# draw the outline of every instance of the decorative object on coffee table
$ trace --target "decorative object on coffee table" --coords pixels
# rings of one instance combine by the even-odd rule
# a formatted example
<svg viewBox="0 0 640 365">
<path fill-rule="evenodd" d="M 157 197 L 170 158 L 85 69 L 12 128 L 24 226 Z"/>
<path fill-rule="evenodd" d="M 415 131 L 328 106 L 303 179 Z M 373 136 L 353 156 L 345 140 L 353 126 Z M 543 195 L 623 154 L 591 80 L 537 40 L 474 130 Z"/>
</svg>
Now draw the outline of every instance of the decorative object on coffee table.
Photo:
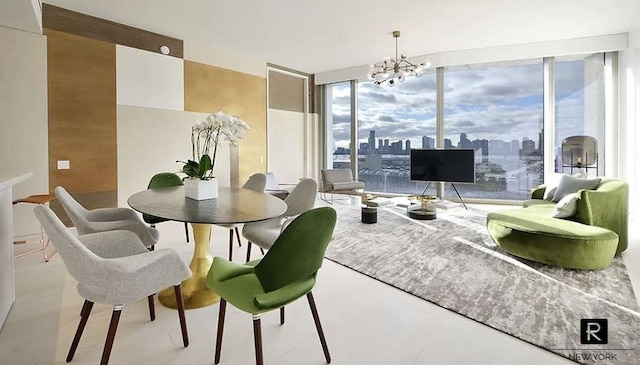
<svg viewBox="0 0 640 365">
<path fill-rule="evenodd" d="M 416 201 L 418 204 L 412 204 L 407 207 L 407 215 L 411 218 L 421 220 L 431 220 L 436 218 L 436 208 L 442 207 L 436 204 L 437 199 L 435 196 L 427 195 L 414 195 L 407 198 L 411 201 Z"/>
</svg>

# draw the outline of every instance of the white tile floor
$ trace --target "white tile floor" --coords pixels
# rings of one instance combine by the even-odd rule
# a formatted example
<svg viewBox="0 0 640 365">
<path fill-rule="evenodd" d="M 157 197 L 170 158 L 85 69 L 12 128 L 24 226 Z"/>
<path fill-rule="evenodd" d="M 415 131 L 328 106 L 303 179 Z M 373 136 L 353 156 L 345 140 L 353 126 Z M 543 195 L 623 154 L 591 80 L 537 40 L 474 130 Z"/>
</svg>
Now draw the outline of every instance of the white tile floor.
<svg viewBox="0 0 640 365">
<path fill-rule="evenodd" d="M 545 364 L 572 364 L 572 362 L 369 278 L 329 261 L 325 261 L 314 294 L 333 360 L 331 364 L 403 364 L 474 364 L 478 365 Z M 58 255 L 45 265 L 37 254 L 15 260 L 17 299 L 0 334 L 0 364 L 63 364 L 79 319 L 79 313 L 83 300 L 76 292 L 74 280 L 69 276 Z M 218 306 L 186 311 L 191 345 L 187 348 L 182 348 L 180 331 L 176 312 L 156 304 L 157 320 L 149 323 L 146 299 L 125 306 L 117 333 L 110 364 L 212 364 Z M 265 364 L 321 364 L 325 362 L 306 300 L 300 300 L 287 307 L 287 320 L 285 326 L 280 326 L 277 312 L 264 315 L 262 320 Z M 254 358 L 251 316 L 228 306 L 221 364 L 253 364 Z M 99 364 L 111 310 L 109 306 L 96 304 L 72 364 Z M 184 242 L 183 224 L 168 222 L 159 225 L 163 238 L 159 248 L 176 248 L 188 262 L 193 246 Z M 635 241 L 624 255 L 635 283 L 640 282 L 640 243 L 635 234 Z M 227 256 L 228 230 L 214 227 L 211 247 L 214 255 Z M 242 261 L 246 252 L 244 244 L 242 248 L 234 247 L 235 261 Z M 19 251 L 35 246 L 34 242 L 15 248 Z"/>
</svg>

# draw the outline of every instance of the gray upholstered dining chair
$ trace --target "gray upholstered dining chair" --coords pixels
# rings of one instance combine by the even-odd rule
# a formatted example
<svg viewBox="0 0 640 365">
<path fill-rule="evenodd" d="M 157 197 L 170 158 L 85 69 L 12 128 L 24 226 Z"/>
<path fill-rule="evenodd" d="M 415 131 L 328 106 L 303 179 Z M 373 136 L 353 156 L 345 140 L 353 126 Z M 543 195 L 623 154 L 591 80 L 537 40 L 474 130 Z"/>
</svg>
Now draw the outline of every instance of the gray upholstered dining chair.
<svg viewBox="0 0 640 365">
<path fill-rule="evenodd" d="M 284 201 L 287 203 L 287 210 L 281 216 L 274 218 L 262 221 L 246 223 L 243 228 L 242 234 L 248 240 L 246 261 L 250 261 L 251 245 L 256 244 L 264 254 L 264 249 L 271 248 L 283 229 L 284 229 L 287 223 L 297 216 L 309 210 L 313 209 L 317 195 L 318 185 L 316 181 L 309 178 L 305 178 L 300 181 L 287 197 Z"/>
<path fill-rule="evenodd" d="M 243 189 L 247 189 L 263 193 L 265 192 L 267 181 L 267 176 L 262 173 L 255 173 L 249 177 L 249 178 L 242 187 Z M 241 242 L 239 230 L 237 225 L 233 224 L 234 225 L 219 225 L 223 227 L 229 228 L 229 261 L 232 261 L 233 247 L 234 235 L 234 231 L 239 245 L 241 248 Z"/>
<path fill-rule="evenodd" d="M 190 269 L 175 251 L 170 249 L 163 249 L 151 252 L 146 250 L 137 236 L 129 231 L 115 231 L 84 236 L 85 242 L 71 233 L 62 223 L 52 210 L 45 206 L 37 206 L 34 211 L 43 228 L 60 255 L 70 275 L 78 281 L 77 288 L 79 294 L 85 299 L 81 313 L 81 318 L 66 359 L 69 363 L 73 358 L 94 303 L 103 303 L 113 305 L 113 311 L 100 365 L 108 363 L 123 305 L 148 297 L 170 285 L 174 286 L 184 347 L 188 346 L 189 342 L 180 282 L 192 276 Z M 101 251 L 102 257 L 92 251 L 90 247 Z M 133 254 L 121 257 L 124 249 Z M 109 242 L 105 239 L 110 236 L 119 238 Z M 134 254 L 137 246 L 139 254 Z"/>
<path fill-rule="evenodd" d="M 54 191 L 58 200 L 66 212 L 80 235 L 99 232 L 115 230 L 127 230 L 135 233 L 146 247 L 152 248 L 159 240 L 159 233 L 157 229 L 147 226 L 137 213 L 131 209 L 127 208 L 103 208 L 88 210 L 78 202 L 62 187 L 58 186 Z"/>
<path fill-rule="evenodd" d="M 333 202 L 333 193 L 336 192 L 348 191 L 353 192 L 362 189 L 364 192 L 365 186 L 363 181 L 354 180 L 352 172 L 350 169 L 321 169 L 322 187 L 322 199 L 332 204 Z M 326 193 L 331 193 L 331 200 L 327 200 Z"/>
</svg>

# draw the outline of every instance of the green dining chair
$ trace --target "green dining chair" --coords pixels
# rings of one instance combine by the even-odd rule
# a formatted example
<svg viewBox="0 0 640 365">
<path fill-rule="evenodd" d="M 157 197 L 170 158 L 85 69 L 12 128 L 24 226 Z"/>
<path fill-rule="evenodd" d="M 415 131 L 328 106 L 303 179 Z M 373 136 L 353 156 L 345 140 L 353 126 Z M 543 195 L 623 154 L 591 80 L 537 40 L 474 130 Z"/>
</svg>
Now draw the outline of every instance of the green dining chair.
<svg viewBox="0 0 640 365">
<path fill-rule="evenodd" d="M 215 257 L 207 278 L 207 286 L 221 296 L 214 361 L 217 365 L 220 360 L 226 306 L 227 302 L 245 312 L 253 314 L 254 337 L 256 364 L 263 365 L 262 344 L 260 314 L 280 308 L 280 322 L 284 325 L 284 306 L 306 294 L 327 363 L 331 361 L 327 345 L 311 290 L 315 286 L 317 272 L 322 265 L 325 251 L 332 237 L 337 217 L 335 210 L 329 207 L 321 207 L 302 213 L 285 229 L 262 259 L 243 264 L 237 264 L 220 257 Z"/>
<path fill-rule="evenodd" d="M 147 188 L 150 189 L 168 187 L 179 186 L 184 185 L 183 181 L 178 175 L 173 173 L 164 172 L 162 173 L 158 173 L 153 176 L 150 181 Z M 155 228 L 156 224 L 167 221 L 169 220 L 167 219 L 143 213 L 143 220 L 147 223 L 153 228 Z M 184 222 L 185 230 L 186 241 L 189 242 L 188 222 Z"/>
</svg>

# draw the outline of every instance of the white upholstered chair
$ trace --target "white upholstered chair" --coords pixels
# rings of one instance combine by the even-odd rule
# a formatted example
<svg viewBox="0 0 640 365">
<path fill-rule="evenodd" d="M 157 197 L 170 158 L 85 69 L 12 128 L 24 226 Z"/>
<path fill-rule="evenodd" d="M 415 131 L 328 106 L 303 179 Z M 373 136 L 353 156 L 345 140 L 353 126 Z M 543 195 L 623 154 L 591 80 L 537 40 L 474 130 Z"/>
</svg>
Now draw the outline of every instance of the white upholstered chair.
<svg viewBox="0 0 640 365">
<path fill-rule="evenodd" d="M 343 192 L 347 191 L 354 192 L 361 189 L 364 191 L 365 185 L 363 181 L 354 180 L 352 172 L 350 169 L 321 169 L 322 185 L 322 199 L 330 203 L 333 203 L 333 192 Z M 327 200 L 326 193 L 331 193 L 331 200 Z"/>
<path fill-rule="evenodd" d="M 284 200 L 289 194 L 289 190 L 282 187 L 278 180 L 273 172 L 268 172 L 266 175 L 267 179 L 267 183 L 265 188 L 265 192 L 280 198 Z M 291 184 L 286 184 L 289 185 Z"/>
<path fill-rule="evenodd" d="M 36 206 L 34 211 L 43 228 L 60 255 L 70 275 L 78 281 L 77 288 L 79 294 L 85 299 L 81 314 L 81 319 L 65 361 L 70 362 L 73 358 L 94 303 L 103 303 L 113 305 L 113 311 L 100 365 L 108 363 L 123 305 L 148 297 L 170 285 L 174 286 L 178 307 L 178 313 L 181 327 L 183 343 L 185 347 L 189 344 L 180 282 L 192 276 L 190 269 L 174 250 L 164 249 L 148 252 L 136 234 L 129 231 L 114 231 L 91 234 L 79 238 L 71 233 L 62 223 L 52 210 L 45 206 Z"/>
<path fill-rule="evenodd" d="M 62 187 L 58 186 L 54 191 L 58 200 L 66 212 L 80 235 L 92 233 L 116 230 L 127 230 L 135 233 L 146 247 L 152 248 L 159 241 L 159 232 L 154 228 L 147 226 L 140 216 L 134 210 L 127 208 L 103 208 L 88 210 L 79 203 Z"/>
<path fill-rule="evenodd" d="M 242 187 L 243 189 L 247 189 L 263 193 L 265 189 L 267 182 L 267 176 L 262 173 L 257 173 L 250 176 L 249 178 Z M 234 234 L 234 230 L 239 245 L 241 248 L 241 242 L 239 230 L 237 225 L 220 225 L 220 226 L 229 228 L 229 261 L 232 261 L 232 257 Z"/>
<path fill-rule="evenodd" d="M 252 244 L 258 245 L 264 254 L 264 249 L 270 249 L 288 222 L 297 216 L 309 210 L 313 209 L 317 195 L 318 185 L 316 181 L 309 178 L 305 178 L 300 181 L 287 197 L 284 201 L 287 203 L 287 210 L 279 217 L 257 222 L 246 223 L 243 228 L 242 234 L 248 240 L 246 261 L 249 261 Z"/>
</svg>

